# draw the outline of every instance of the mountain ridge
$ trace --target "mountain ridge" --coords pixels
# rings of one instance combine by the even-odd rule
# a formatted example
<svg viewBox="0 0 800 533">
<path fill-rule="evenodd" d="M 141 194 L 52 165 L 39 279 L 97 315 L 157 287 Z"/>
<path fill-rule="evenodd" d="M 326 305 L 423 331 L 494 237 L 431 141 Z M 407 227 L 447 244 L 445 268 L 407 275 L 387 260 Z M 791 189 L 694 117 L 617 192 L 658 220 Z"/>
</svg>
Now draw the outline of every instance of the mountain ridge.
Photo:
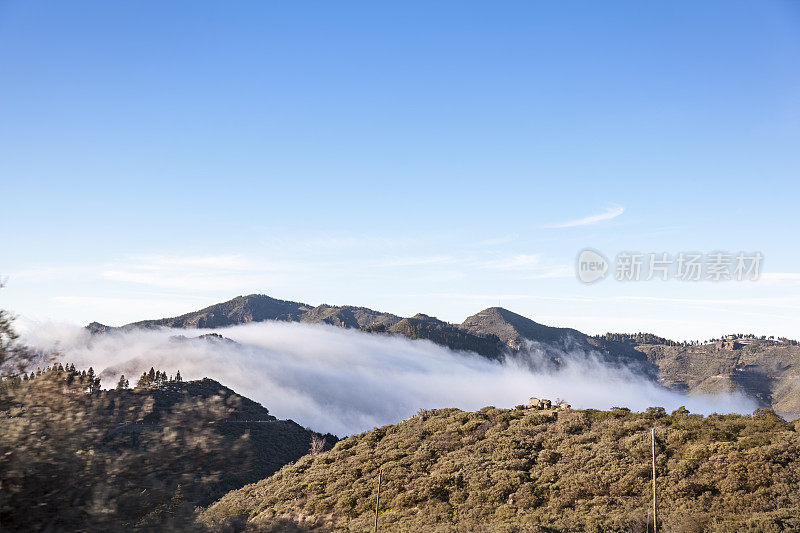
<svg viewBox="0 0 800 533">
<path fill-rule="evenodd" d="M 589 336 L 576 329 L 546 326 L 502 307 L 490 307 L 468 317 L 461 324 L 453 324 L 422 313 L 407 318 L 358 306 L 311 305 L 272 298 L 266 295 L 250 294 L 175 317 L 135 322 L 116 328 L 93 322 L 85 327 L 94 334 L 160 327 L 208 329 L 269 320 L 325 324 L 377 334 L 401 335 L 411 339 L 424 339 L 460 352 L 473 352 L 496 362 L 510 356 L 537 369 L 553 369 L 565 364 L 565 357 L 577 360 L 594 359 L 618 369 L 628 369 L 669 389 L 691 394 L 741 391 L 762 407 L 774 408 L 784 417 L 800 417 L 800 346 L 791 341 L 780 343 L 757 339 L 723 340 L 706 344 L 681 344 L 649 334 L 639 334 L 636 342 L 633 335 L 607 334 L 603 336 Z"/>
</svg>

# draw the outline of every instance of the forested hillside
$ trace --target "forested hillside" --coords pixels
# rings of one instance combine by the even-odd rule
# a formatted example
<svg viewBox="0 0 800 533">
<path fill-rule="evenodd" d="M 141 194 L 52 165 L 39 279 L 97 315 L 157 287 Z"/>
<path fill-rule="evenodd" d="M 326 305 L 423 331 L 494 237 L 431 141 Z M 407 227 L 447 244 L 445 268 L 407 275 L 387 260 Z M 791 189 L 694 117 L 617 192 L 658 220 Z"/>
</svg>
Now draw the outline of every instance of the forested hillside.
<svg viewBox="0 0 800 533">
<path fill-rule="evenodd" d="M 381 531 L 522 531 L 567 532 L 645 531 L 651 504 L 651 428 L 655 426 L 660 522 L 664 531 L 796 531 L 800 526 L 800 421 L 789 424 L 770 411 L 760 411 L 751 416 L 732 415 L 701 417 L 681 409 L 669 415 L 656 407 L 643 414 L 621 409 L 609 411 L 545 411 L 520 408 L 509 410 L 488 407 L 474 413 L 451 409 L 423 411 L 406 421 L 343 439 L 328 453 L 307 456 L 266 479 L 226 495 L 203 514 L 203 522 L 213 528 L 235 525 L 255 531 L 370 531 L 374 518 L 378 473 L 383 471 L 378 522 Z"/>
<path fill-rule="evenodd" d="M 84 530 L 144 528 L 184 528 L 191 522 L 194 506 L 208 504 L 228 491 L 267 476 L 308 452 L 314 440 L 318 450 L 337 442 L 335 436 L 319 436 L 293 422 L 275 419 L 265 408 L 210 379 L 188 382 L 178 381 L 155 369 L 143 375 L 134 389 L 127 389 L 124 377 L 114 390 L 100 390 L 100 381 L 91 370 L 78 372 L 73 366 L 59 364 L 21 378 L 13 377 L 0 381 L 0 525 L 5 530 Z"/>
</svg>

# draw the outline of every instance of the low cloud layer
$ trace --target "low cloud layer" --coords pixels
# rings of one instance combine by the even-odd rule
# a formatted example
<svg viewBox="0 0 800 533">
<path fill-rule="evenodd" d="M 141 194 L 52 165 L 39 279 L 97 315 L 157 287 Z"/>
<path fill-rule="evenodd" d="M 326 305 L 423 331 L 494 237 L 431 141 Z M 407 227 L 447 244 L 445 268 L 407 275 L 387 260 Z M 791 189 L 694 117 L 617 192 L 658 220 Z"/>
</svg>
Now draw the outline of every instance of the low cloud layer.
<svg viewBox="0 0 800 533">
<path fill-rule="evenodd" d="M 535 371 L 510 361 L 498 364 L 475 355 L 455 352 L 429 342 L 371 334 L 322 325 L 270 322 L 213 330 L 236 343 L 192 338 L 210 330 L 150 330 L 93 336 L 80 327 L 45 325 L 28 329 L 24 341 L 40 349 L 58 348 L 63 355 L 60 359 L 75 363 L 79 367 L 93 366 L 102 375 L 105 388 L 113 386 L 122 372 L 133 382 L 144 371 L 154 366 L 173 374 L 179 369 L 185 380 L 209 377 L 266 406 L 276 417 L 292 419 L 315 430 L 344 436 L 405 419 L 420 409 L 451 407 L 473 410 L 486 406 L 508 407 L 527 402 L 528 397 L 563 398 L 575 408 L 623 406 L 640 411 L 649 406 L 663 406 L 669 411 L 684 405 L 694 413 L 753 412 L 756 404 L 741 395 L 687 396 L 664 389 L 626 371 L 613 370 L 591 361 L 572 362 L 555 372 Z M 176 335 L 191 337 L 186 340 L 175 340 Z"/>
</svg>

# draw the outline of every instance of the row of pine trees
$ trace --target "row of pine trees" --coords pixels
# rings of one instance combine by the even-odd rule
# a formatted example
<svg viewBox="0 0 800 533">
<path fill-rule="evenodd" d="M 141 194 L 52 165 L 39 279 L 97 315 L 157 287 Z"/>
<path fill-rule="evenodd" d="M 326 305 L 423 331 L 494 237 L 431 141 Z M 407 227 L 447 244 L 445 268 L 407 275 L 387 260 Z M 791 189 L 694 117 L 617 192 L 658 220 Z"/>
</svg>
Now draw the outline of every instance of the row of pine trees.
<svg viewBox="0 0 800 533">
<path fill-rule="evenodd" d="M 170 382 L 182 382 L 182 378 L 179 369 L 174 377 L 170 376 L 168 377 L 166 373 L 155 369 L 152 366 L 149 371 L 142 374 L 137 382 L 136 387 L 139 388 L 148 388 L 161 386 Z M 123 375 L 120 380 L 120 384 L 124 379 L 125 385 L 123 388 L 127 388 L 127 380 L 125 380 Z M 120 388 L 119 383 L 117 388 Z"/>
<path fill-rule="evenodd" d="M 39 377 L 44 376 L 57 379 L 70 388 L 80 389 L 90 393 L 94 393 L 100 390 L 101 381 L 91 366 L 86 370 L 78 371 L 73 363 L 65 364 L 55 362 L 52 366 L 48 366 L 43 369 L 39 368 L 29 373 L 22 373 L 21 377 L 10 378 L 14 383 L 8 382 L 6 386 L 13 386 L 34 380 Z M 159 387 L 169 383 L 179 383 L 183 381 L 179 369 L 174 376 L 168 376 L 166 372 L 151 367 L 149 371 L 142 373 L 136 384 L 136 388 L 148 388 Z M 122 374 L 115 388 L 117 390 L 130 389 L 130 381 Z"/>
<path fill-rule="evenodd" d="M 21 378 L 16 378 L 23 382 L 30 381 L 42 376 L 51 377 L 61 380 L 67 387 L 81 389 L 92 394 L 100 390 L 100 380 L 91 366 L 88 370 L 77 371 L 74 364 L 67 364 L 57 363 L 43 369 L 39 368 L 29 374 L 23 373 Z"/>
</svg>

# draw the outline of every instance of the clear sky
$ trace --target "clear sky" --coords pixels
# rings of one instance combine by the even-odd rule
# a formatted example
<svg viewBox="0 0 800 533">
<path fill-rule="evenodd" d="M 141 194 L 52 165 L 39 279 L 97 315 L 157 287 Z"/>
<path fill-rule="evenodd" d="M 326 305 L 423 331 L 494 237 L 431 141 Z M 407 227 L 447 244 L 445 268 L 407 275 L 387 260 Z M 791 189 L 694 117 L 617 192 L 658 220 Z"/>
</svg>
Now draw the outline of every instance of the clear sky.
<svg viewBox="0 0 800 533">
<path fill-rule="evenodd" d="M 25 319 L 118 324 L 185 312 L 241 294 L 256 292 L 309 303 L 357 304 L 405 315 L 425 312 L 453 322 L 497 303 L 546 324 L 570 326 L 589 332 L 646 330 L 676 338 L 706 338 L 733 331 L 800 337 L 800 221 L 800 4 L 793 2 L 199 2 L 49 2 L 0 0 L 0 275 L 8 277 L 0 303 Z M 619 252 L 758 251 L 764 255 L 761 280 L 745 282 L 615 281 L 581 284 L 573 273 L 576 254 L 589 246 L 613 259 Z"/>
</svg>

